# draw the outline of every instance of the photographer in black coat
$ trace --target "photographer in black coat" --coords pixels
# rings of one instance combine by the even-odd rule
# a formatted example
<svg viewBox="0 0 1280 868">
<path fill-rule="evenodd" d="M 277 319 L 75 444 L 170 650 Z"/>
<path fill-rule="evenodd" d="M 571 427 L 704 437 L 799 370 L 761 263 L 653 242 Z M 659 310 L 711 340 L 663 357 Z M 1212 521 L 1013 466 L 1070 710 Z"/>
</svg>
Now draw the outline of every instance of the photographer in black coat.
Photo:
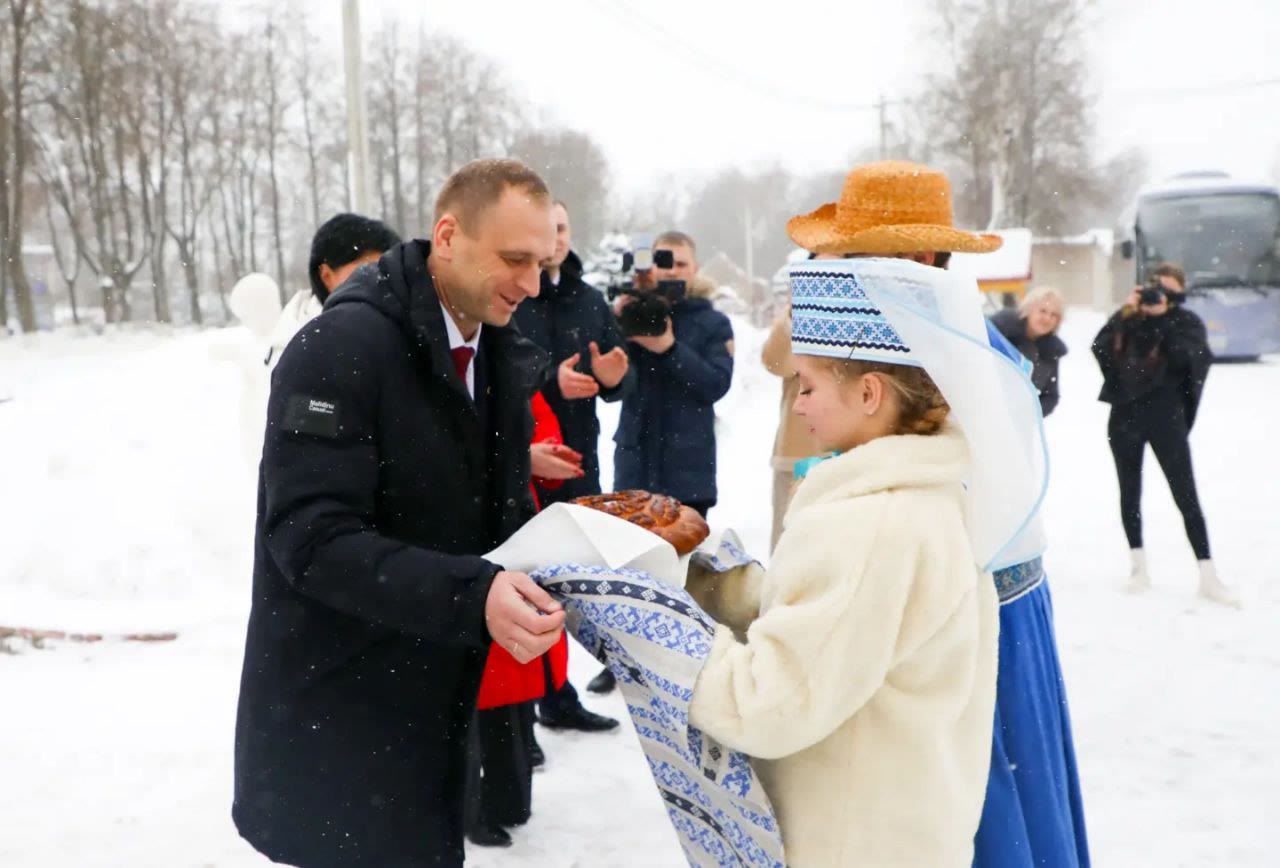
<svg viewBox="0 0 1280 868">
<path fill-rule="evenodd" d="M 1185 307 L 1185 276 L 1179 267 L 1165 264 L 1156 269 L 1149 286 L 1136 288 L 1125 305 L 1110 319 L 1096 337 L 1092 348 L 1105 380 L 1100 399 L 1113 405 L 1107 430 L 1119 481 L 1122 518 L 1132 557 L 1130 589 L 1138 593 L 1151 587 L 1143 545 L 1141 509 L 1142 470 L 1145 448 L 1149 443 L 1166 477 L 1175 502 L 1183 516 L 1186 532 L 1200 567 L 1200 594 L 1209 600 L 1228 605 L 1239 605 L 1235 595 L 1219 581 L 1212 561 L 1206 524 L 1197 494 L 1189 441 L 1211 360 L 1204 323 Z"/>
<path fill-rule="evenodd" d="M 550 196 L 539 176 L 515 161 L 485 160 L 466 165 L 447 181 L 438 199 L 432 240 L 401 244 L 357 271 L 285 350 L 273 377 L 259 487 L 253 587 L 236 728 L 234 819 L 241 835 L 272 860 L 298 866 L 461 866 L 469 731 L 487 651 L 495 640 L 525 663 L 548 651 L 562 635 L 564 612 L 532 579 L 481 558 L 532 516 L 529 446 L 533 430 L 529 404 L 548 360 L 507 325 L 518 303 L 539 291 L 539 263 L 553 251 Z"/>
<path fill-rule="evenodd" d="M 660 254 L 670 259 L 670 266 L 657 265 L 651 270 L 637 273 L 636 287 L 640 294 L 619 296 L 615 308 L 625 328 L 629 312 L 649 307 L 643 297 L 644 292 L 662 294 L 664 286 L 675 284 L 683 287 L 667 308 L 653 307 L 661 316 L 654 334 L 633 334 L 628 337 L 631 363 L 637 374 L 637 386 L 625 397 L 615 442 L 615 488 L 642 489 L 676 498 L 705 516 L 718 500 L 714 404 L 729 392 L 734 367 L 732 325 L 728 318 L 713 307 L 710 297 L 715 287 L 699 275 L 694 240 L 684 233 L 672 231 L 660 235 L 652 244 L 656 263 Z"/>
</svg>

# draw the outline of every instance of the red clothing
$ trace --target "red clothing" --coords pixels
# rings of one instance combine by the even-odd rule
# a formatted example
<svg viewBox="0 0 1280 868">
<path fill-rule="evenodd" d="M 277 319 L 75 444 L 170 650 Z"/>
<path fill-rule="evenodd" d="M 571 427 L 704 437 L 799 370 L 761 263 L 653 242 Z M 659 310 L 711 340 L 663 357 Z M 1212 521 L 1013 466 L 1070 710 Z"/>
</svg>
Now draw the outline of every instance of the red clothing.
<svg viewBox="0 0 1280 868">
<path fill-rule="evenodd" d="M 477 702 L 477 709 L 484 710 L 540 699 L 548 693 L 559 689 L 567 679 L 568 651 L 567 637 L 562 635 L 561 639 L 547 654 L 554 684 L 547 686 L 543 658 L 522 665 L 505 649 L 491 642 Z M 562 442 L 559 423 L 551 409 L 540 393 L 535 393 L 531 405 L 535 423 L 533 442 Z M 563 481 L 538 479 L 536 484 L 546 490 L 553 490 L 563 484 Z M 531 484 L 535 504 L 541 509 L 536 492 Z"/>
<path fill-rule="evenodd" d="M 540 393 L 535 393 L 531 406 L 535 425 L 532 443 L 546 442 L 563 444 L 562 433 L 557 419 L 549 405 Z M 547 491 L 555 490 L 563 486 L 564 480 L 553 480 L 535 477 L 531 489 L 536 507 L 540 510 L 541 506 L 537 493 L 538 486 Z"/>
</svg>

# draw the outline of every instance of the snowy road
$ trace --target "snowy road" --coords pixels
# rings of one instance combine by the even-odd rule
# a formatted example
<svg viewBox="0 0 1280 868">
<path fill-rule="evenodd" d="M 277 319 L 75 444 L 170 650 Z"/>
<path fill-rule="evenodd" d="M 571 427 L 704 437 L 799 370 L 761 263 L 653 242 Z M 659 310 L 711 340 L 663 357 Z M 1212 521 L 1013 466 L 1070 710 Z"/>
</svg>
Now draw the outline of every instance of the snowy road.
<svg viewBox="0 0 1280 868">
<path fill-rule="evenodd" d="M 241 457 L 237 411 L 241 374 L 226 358 L 253 354 L 235 330 L 161 338 L 145 335 L 0 341 L 0 434 L 5 460 L 0 473 L 0 625 L 105 629 L 178 629 L 182 638 L 168 646 L 66 646 L 0 656 L 0 866 L 170 868 L 267 864 L 238 839 L 229 819 L 232 728 L 248 595 L 254 475 Z M 1201 492 L 1221 575 L 1246 597 L 1243 613 L 1211 608 L 1194 598 L 1195 565 L 1167 489 L 1149 459 L 1145 508 L 1155 591 L 1138 599 L 1119 592 L 1127 564 L 1095 367 L 1087 347 L 1099 317 L 1079 311 L 1067 323 L 1062 408 L 1049 422 L 1055 468 L 1048 509 L 1050 571 L 1096 866 L 1272 866 L 1280 849 L 1280 449 L 1280 360 L 1214 368 L 1193 442 Z M 543 736 L 550 768 L 535 779 L 535 817 L 509 852 L 472 854 L 478 866 L 679 866 L 681 859 L 631 733 L 602 736 Z M 760 335 L 741 332 L 735 391 L 720 405 L 722 502 L 711 521 L 737 528 L 754 552 L 767 546 L 770 448 L 779 387 L 756 363 Z M 580 686 L 596 668 L 579 650 L 572 667 Z M 622 716 L 621 700 L 588 700 L 594 709 Z"/>
</svg>

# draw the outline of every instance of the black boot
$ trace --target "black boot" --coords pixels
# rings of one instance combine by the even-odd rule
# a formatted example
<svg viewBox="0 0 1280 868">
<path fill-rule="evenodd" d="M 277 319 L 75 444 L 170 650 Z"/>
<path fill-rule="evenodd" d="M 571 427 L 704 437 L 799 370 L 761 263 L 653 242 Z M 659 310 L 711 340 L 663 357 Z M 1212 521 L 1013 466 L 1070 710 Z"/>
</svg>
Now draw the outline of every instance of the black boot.
<svg viewBox="0 0 1280 868">
<path fill-rule="evenodd" d="M 512 846 L 513 841 L 509 833 L 499 825 L 478 822 L 467 832 L 467 837 L 470 842 L 480 847 L 503 848 Z"/>
<path fill-rule="evenodd" d="M 536 741 L 531 741 L 528 750 L 529 759 L 531 768 L 536 771 L 545 767 L 546 763 L 546 759 L 544 751 Z"/>
<path fill-rule="evenodd" d="M 541 716 L 539 722 L 544 726 L 551 729 L 568 730 L 575 730 L 585 732 L 602 732 L 612 730 L 619 726 L 618 720 L 591 712 L 580 705 L 572 709 L 568 709 L 554 717 Z"/>
<path fill-rule="evenodd" d="M 588 691 L 598 694 L 607 694 L 613 691 L 616 686 L 616 679 L 611 669 L 605 668 L 588 683 Z"/>
</svg>

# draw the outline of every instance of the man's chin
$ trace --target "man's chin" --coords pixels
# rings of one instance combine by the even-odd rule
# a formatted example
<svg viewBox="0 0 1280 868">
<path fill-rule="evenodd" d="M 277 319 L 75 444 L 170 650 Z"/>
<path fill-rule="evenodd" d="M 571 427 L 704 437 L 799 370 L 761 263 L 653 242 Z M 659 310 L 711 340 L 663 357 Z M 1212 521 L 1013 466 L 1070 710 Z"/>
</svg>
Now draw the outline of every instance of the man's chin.
<svg viewBox="0 0 1280 868">
<path fill-rule="evenodd" d="M 512 321 L 514 314 L 514 310 L 508 309 L 504 306 L 501 310 L 490 309 L 481 321 L 486 325 L 498 328 L 506 327 Z"/>
</svg>

